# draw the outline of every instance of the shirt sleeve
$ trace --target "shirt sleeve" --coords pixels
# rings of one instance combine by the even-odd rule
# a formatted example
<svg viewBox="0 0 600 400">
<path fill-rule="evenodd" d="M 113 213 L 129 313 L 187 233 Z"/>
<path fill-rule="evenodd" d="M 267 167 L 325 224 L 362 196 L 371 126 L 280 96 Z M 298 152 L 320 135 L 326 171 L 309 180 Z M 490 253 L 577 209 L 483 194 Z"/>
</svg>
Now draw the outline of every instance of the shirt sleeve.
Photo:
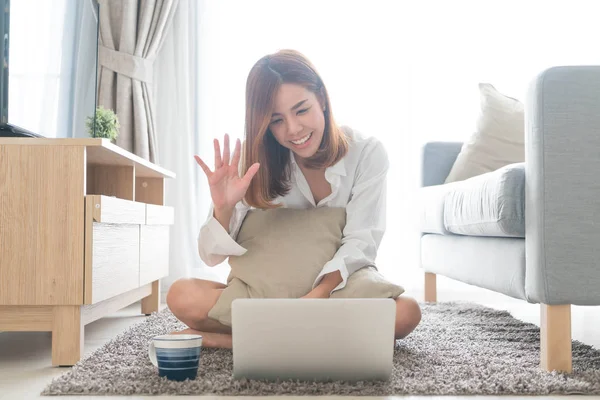
<svg viewBox="0 0 600 400">
<path fill-rule="evenodd" d="M 201 260 L 208 266 L 214 266 L 219 264 L 227 259 L 231 255 L 239 256 L 245 254 L 247 250 L 236 242 L 236 238 L 238 234 L 244 219 L 249 209 L 249 207 L 240 201 L 234 209 L 230 222 L 229 229 L 229 233 L 214 216 L 214 206 L 211 202 L 208 218 L 202 226 L 198 238 L 198 249 Z"/>
<path fill-rule="evenodd" d="M 386 180 L 389 167 L 389 162 L 386 150 L 379 141 L 366 150 L 358 166 L 350 200 L 346 207 L 346 222 L 340 247 L 332 259 L 327 262 L 313 284 L 313 289 L 317 286 L 325 275 L 339 270 L 343 280 L 332 292 L 342 289 L 346 284 L 348 277 L 359 269 L 368 265 L 375 266 L 375 258 L 386 228 L 386 196 L 387 184 Z"/>
</svg>

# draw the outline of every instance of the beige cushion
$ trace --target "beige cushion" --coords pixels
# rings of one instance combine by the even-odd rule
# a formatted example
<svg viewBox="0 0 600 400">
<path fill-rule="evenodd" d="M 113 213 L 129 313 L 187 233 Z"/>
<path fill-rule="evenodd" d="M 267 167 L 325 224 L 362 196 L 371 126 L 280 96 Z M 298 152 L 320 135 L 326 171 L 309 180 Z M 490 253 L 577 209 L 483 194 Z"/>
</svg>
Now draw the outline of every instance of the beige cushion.
<svg viewBox="0 0 600 400">
<path fill-rule="evenodd" d="M 383 275 L 377 271 L 376 267 L 368 266 L 357 271 L 349 276 L 347 283 L 345 287 L 332 293 L 330 298 L 396 298 L 404 292 L 404 288 L 400 286 L 387 281 Z"/>
<path fill-rule="evenodd" d="M 524 105 L 518 100 L 506 96 L 497 91 L 492 85 L 485 83 L 479 84 L 481 110 L 476 125 L 476 129 L 469 140 L 465 142 L 447 178 L 444 183 L 460 181 L 485 173 L 490 172 L 507 165 L 524 161 Z"/>
<path fill-rule="evenodd" d="M 228 280 L 228 287 L 224 289 L 219 299 L 207 316 L 231 327 L 231 303 L 238 298 L 299 298 L 307 294 L 312 288 L 313 283 L 325 264 L 332 259 L 341 244 L 346 215 L 344 208 L 321 207 L 313 209 L 293 209 L 285 208 L 266 210 L 250 210 L 244 220 L 236 241 L 248 251 L 242 256 L 229 256 L 231 270 Z M 360 269 L 350 276 L 344 288 L 333 293 L 331 297 L 395 298 L 404 292 L 403 288 L 389 282 L 373 267 Z"/>
</svg>

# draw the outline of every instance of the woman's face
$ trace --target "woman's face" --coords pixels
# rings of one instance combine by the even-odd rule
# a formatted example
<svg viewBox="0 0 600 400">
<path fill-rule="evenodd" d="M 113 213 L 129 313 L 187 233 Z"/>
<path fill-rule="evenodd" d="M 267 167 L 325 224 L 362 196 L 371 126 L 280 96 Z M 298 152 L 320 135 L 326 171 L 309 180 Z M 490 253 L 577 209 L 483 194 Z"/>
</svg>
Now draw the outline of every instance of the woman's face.
<svg viewBox="0 0 600 400">
<path fill-rule="evenodd" d="M 278 142 L 283 146 L 290 149 L 298 156 L 302 158 L 309 158 L 317 152 L 323 137 L 325 122 L 323 107 L 316 94 L 299 85 L 293 84 L 282 84 L 276 94 L 275 105 L 269 128 Z"/>
</svg>

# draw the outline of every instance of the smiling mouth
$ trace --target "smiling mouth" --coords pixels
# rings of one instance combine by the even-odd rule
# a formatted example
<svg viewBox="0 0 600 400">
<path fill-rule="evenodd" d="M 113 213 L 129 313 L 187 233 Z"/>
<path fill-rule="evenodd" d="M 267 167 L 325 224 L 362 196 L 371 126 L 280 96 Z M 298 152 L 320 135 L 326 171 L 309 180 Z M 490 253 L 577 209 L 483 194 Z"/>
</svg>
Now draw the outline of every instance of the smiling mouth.
<svg viewBox="0 0 600 400">
<path fill-rule="evenodd" d="M 297 145 L 301 145 L 305 143 L 311 138 L 313 133 L 312 132 L 306 136 L 305 137 L 300 139 L 296 141 L 290 141 L 294 144 Z"/>
</svg>

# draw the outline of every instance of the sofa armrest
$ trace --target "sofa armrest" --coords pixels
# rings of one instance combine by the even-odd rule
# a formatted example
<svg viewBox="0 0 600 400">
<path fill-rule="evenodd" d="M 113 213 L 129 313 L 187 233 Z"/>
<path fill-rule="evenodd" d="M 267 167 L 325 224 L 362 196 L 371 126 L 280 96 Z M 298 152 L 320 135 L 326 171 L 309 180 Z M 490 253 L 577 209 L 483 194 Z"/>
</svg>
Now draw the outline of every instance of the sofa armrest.
<svg viewBox="0 0 600 400">
<path fill-rule="evenodd" d="M 549 304 L 600 305 L 600 198 L 600 66 L 576 66 L 572 67 L 555 67 L 544 71 L 536 77 L 530 86 L 526 103 L 525 123 L 526 189 L 526 292 L 529 302 Z"/>
<path fill-rule="evenodd" d="M 428 142 L 423 146 L 422 159 L 422 172 L 421 183 L 422 187 L 443 184 L 449 173 L 462 147 L 462 142 Z"/>
</svg>

